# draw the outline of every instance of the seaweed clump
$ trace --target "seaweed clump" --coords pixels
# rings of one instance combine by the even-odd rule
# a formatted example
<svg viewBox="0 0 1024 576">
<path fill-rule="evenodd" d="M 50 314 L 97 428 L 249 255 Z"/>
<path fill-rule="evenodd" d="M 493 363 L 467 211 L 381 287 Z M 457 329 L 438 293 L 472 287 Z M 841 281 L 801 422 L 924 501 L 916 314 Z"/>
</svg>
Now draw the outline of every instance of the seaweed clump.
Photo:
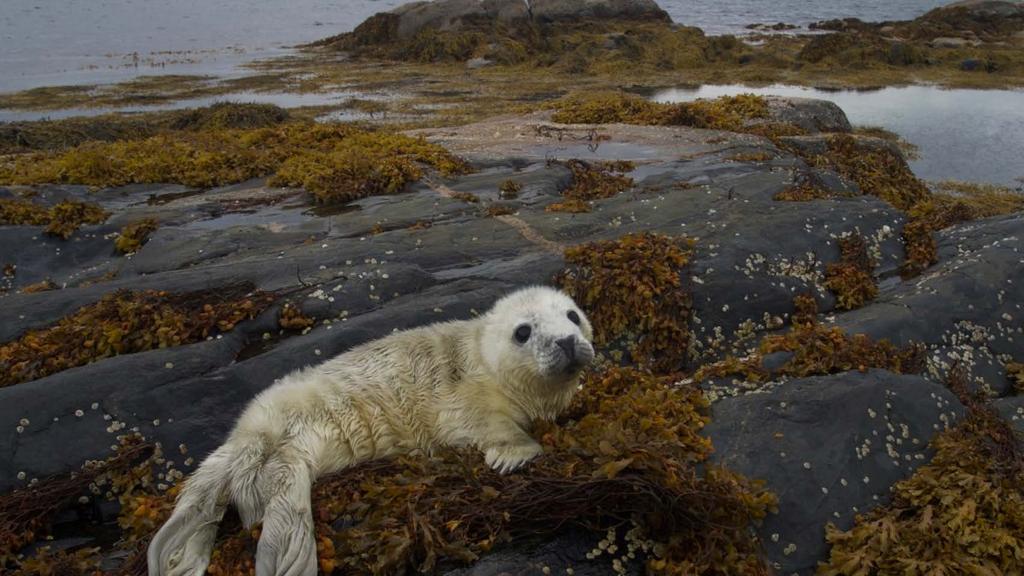
<svg viewBox="0 0 1024 576">
<path fill-rule="evenodd" d="M 271 185 L 304 187 L 322 202 L 344 202 L 372 195 L 399 192 L 407 184 L 422 177 L 422 165 L 430 166 L 447 175 L 467 170 L 466 164 L 439 146 L 418 138 L 387 132 L 372 132 L 344 125 L 286 124 L 268 128 L 244 129 L 209 129 L 163 133 L 138 141 L 87 142 L 64 152 L 20 155 L 0 168 L 0 183 L 17 184 L 66 183 L 109 187 L 137 183 L 175 183 L 201 188 L 231 184 L 258 177 L 271 176 Z"/>
<path fill-rule="evenodd" d="M 412 34 L 399 34 L 399 16 L 392 14 L 377 14 L 359 25 L 354 31 L 317 41 L 313 46 L 345 51 L 357 57 L 409 62 L 465 62 L 473 58 L 482 58 L 496 65 L 554 69 L 570 73 L 608 74 L 643 71 L 651 72 L 698 68 L 707 64 L 706 46 L 710 43 L 699 29 L 672 25 L 667 15 L 662 12 L 660 18 L 648 14 L 636 19 L 588 18 L 573 21 L 562 19 L 555 21 L 522 18 L 514 21 L 496 21 L 482 16 L 458 18 L 443 30 L 427 26 Z"/>
<path fill-rule="evenodd" d="M 128 224 L 123 228 L 114 243 L 117 251 L 123 254 L 128 254 L 136 252 L 147 242 L 150 235 L 157 230 L 158 224 L 156 220 L 152 218 L 146 218 Z"/>
<path fill-rule="evenodd" d="M 45 226 L 45 233 L 66 240 L 84 224 L 102 224 L 110 215 L 98 205 L 70 200 L 64 200 L 49 208 L 25 200 L 15 199 L 0 199 L 0 224 L 17 225 Z"/>
<path fill-rule="evenodd" d="M 506 200 L 512 200 L 517 199 L 522 190 L 522 184 L 513 180 L 509 179 L 503 182 L 499 187 L 499 198 Z"/>
<path fill-rule="evenodd" d="M 291 330 L 304 330 L 311 327 L 315 324 L 315 320 L 304 313 L 299 306 L 289 302 L 284 304 L 281 309 L 279 315 L 279 325 L 282 329 Z"/>
<path fill-rule="evenodd" d="M 0 570 L 13 568 L 15 574 L 93 574 L 98 565 L 97 548 L 88 548 L 72 554 L 62 552 L 50 552 L 44 548 L 33 558 L 21 559 L 18 551 L 32 542 L 42 540 L 47 533 L 51 522 L 61 511 L 71 508 L 85 494 L 89 493 L 90 485 L 102 484 L 105 477 L 126 475 L 137 462 L 152 457 L 154 446 L 136 441 L 121 444 L 114 455 L 106 460 L 88 463 L 77 472 L 67 476 L 56 476 L 45 479 L 25 488 L 0 496 Z"/>
<path fill-rule="evenodd" d="M 691 296 L 683 285 L 680 275 L 690 260 L 691 246 L 688 240 L 652 233 L 627 234 L 616 240 L 595 242 L 568 248 L 564 253 L 568 267 L 556 281 L 586 310 L 594 328 L 594 341 L 596 345 L 625 349 L 633 363 L 660 373 L 669 373 L 681 370 L 688 356 L 690 341 L 689 323 L 692 304 Z"/>
<path fill-rule="evenodd" d="M 788 187 L 774 195 L 773 199 L 777 201 L 802 202 L 829 198 L 833 196 L 829 191 L 817 186 L 810 182 L 806 181 L 797 183 L 792 186 Z"/>
<path fill-rule="evenodd" d="M 793 140 L 780 139 L 777 143 L 808 161 L 811 165 L 832 170 L 857 184 L 862 193 L 878 197 L 898 209 L 908 213 L 909 219 L 902 231 L 906 256 L 900 272 L 904 278 L 914 277 L 938 260 L 933 233 L 957 222 L 975 217 L 964 206 L 949 202 L 936 203 L 936 197 L 913 173 L 903 156 L 894 145 L 877 139 L 867 139 L 841 134 L 827 137 L 825 151 L 818 153 L 805 149 Z M 797 190 L 778 199 L 811 199 L 819 195 L 813 190 Z"/>
<path fill-rule="evenodd" d="M 340 127 L 327 127 L 328 131 L 340 131 L 337 135 L 319 133 L 324 127 L 309 128 L 309 133 L 300 133 L 292 143 L 297 150 L 283 162 L 269 182 L 273 185 L 300 186 L 311 192 L 318 201 L 325 203 L 345 202 L 373 195 L 398 193 L 409 183 L 419 180 L 423 175 L 422 165 L 428 165 L 447 175 L 468 171 L 468 166 L 441 146 L 427 142 L 423 139 L 392 133 L 377 133 Z"/>
<path fill-rule="evenodd" d="M 621 93 L 605 93 L 584 96 L 573 96 L 560 100 L 553 105 L 555 109 L 552 121 L 568 124 L 598 124 L 619 123 L 654 126 L 685 126 L 704 129 L 739 131 L 753 122 L 770 117 L 767 99 L 750 93 L 712 99 L 678 103 L 660 103 L 649 101 L 640 97 Z"/>
<path fill-rule="evenodd" d="M 271 104 L 219 102 L 210 106 L 177 112 L 167 120 L 167 127 L 173 130 L 249 129 L 269 127 L 289 121 L 290 115 L 286 109 Z"/>
<path fill-rule="evenodd" d="M 1024 195 L 1005 187 L 949 181 L 938 183 L 938 190 L 923 201 L 916 203 L 909 211 L 909 220 L 904 228 L 903 235 L 907 256 L 901 271 L 904 278 L 910 278 L 918 275 L 928 267 L 937 262 L 937 249 L 933 233 L 961 223 L 983 218 L 1024 211 Z"/>
<path fill-rule="evenodd" d="M 632 162 L 624 161 L 590 163 L 573 159 L 566 163 L 572 173 L 573 179 L 571 184 L 561 192 L 565 201 L 547 206 L 545 210 L 550 211 L 577 213 L 590 211 L 589 201 L 612 197 L 632 187 L 634 183 L 633 179 L 624 175 L 636 168 Z"/>
<path fill-rule="evenodd" d="M 253 318 L 273 301 L 272 295 L 253 290 L 252 284 L 242 283 L 222 288 L 179 293 L 151 290 L 139 291 L 121 290 L 107 295 L 97 302 L 82 308 L 48 328 L 29 331 L 18 339 L 0 345 L 0 386 L 9 386 L 44 377 L 71 368 L 88 364 L 107 357 L 198 342 L 216 333 L 230 331 L 241 321 Z"/>
<path fill-rule="evenodd" d="M 929 198 L 930 194 L 926 186 L 912 172 L 902 155 L 888 145 L 843 134 L 829 136 L 827 143 L 827 153 L 811 156 L 810 160 L 817 166 L 834 170 L 857 184 L 863 193 L 879 197 L 898 209 L 906 211 L 916 204 Z"/>
<path fill-rule="evenodd" d="M 1013 389 L 1018 393 L 1024 393 L 1024 363 L 1011 362 L 1007 364 L 1005 368 L 1007 376 L 1010 380 L 1013 386 Z"/>
<path fill-rule="evenodd" d="M 875 341 L 863 334 L 848 335 L 839 327 L 821 325 L 817 319 L 817 303 L 812 295 L 799 295 L 794 300 L 795 311 L 791 318 L 791 328 L 787 333 L 764 336 L 756 352 L 744 358 L 729 357 L 721 361 L 703 366 L 693 374 L 696 381 L 734 376 L 738 376 L 749 382 L 764 382 L 780 376 L 799 377 L 831 374 L 853 370 L 865 371 L 874 367 L 901 374 L 918 374 L 924 370 L 923 348 L 917 345 L 899 347 L 886 340 Z M 781 366 L 769 371 L 763 367 L 763 357 L 780 352 L 788 353 L 789 359 Z"/>
<path fill-rule="evenodd" d="M 825 286 L 837 296 L 837 308 L 844 310 L 851 310 L 862 306 L 876 296 L 878 291 L 877 284 L 873 275 L 874 263 L 868 252 L 866 240 L 859 234 L 850 234 L 839 239 L 841 255 L 839 262 L 829 264 L 826 269 Z"/>
<path fill-rule="evenodd" d="M 821 576 L 899 574 L 1019 574 L 1024 546 L 1024 455 L 1018 433 L 990 406 L 985 398 L 971 394 L 962 368 L 951 370 L 948 385 L 967 407 L 967 416 L 954 427 L 938 434 L 930 443 L 936 454 L 930 463 L 917 469 L 912 476 L 893 485 L 891 504 L 857 516 L 853 528 L 843 532 L 830 523 L 826 530 L 826 538 L 832 546 L 829 559 L 818 568 Z"/>
<path fill-rule="evenodd" d="M 287 110 L 271 104 L 220 102 L 207 107 L 193 109 L 125 115 L 121 114 L 109 114 L 87 117 L 75 117 L 63 119 L 0 123 L 0 154 L 12 154 L 39 151 L 53 151 L 69 149 L 89 141 L 110 142 L 121 140 L 142 140 L 164 132 L 180 130 L 235 129 L 248 129 L 274 126 L 288 121 L 290 116 Z"/>
</svg>

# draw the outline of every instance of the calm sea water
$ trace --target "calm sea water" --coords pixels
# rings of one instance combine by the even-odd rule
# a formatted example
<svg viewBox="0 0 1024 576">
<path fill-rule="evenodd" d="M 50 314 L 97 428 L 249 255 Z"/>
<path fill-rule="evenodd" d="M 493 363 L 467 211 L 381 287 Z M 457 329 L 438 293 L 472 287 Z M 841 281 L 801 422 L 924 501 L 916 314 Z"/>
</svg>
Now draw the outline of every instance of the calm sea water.
<svg viewBox="0 0 1024 576">
<path fill-rule="evenodd" d="M 239 64 L 285 52 L 290 47 L 351 29 L 371 14 L 401 5 L 401 0 L 0 0 L 0 93 L 38 86 L 116 82 L 142 74 L 184 73 L 229 76 L 240 74 Z M 657 95 L 661 100 L 680 100 L 745 92 L 816 97 L 837 101 L 855 124 L 883 126 L 921 147 L 921 158 L 912 165 L 922 178 L 982 181 L 1020 186 L 1024 171 L 1024 91 L 943 90 L 930 87 L 893 88 L 874 92 L 826 92 L 787 86 L 753 89 L 735 86 L 706 86 L 697 90 L 676 90 Z M 742 33 L 746 24 L 784 22 L 801 25 L 828 18 L 857 17 L 867 20 L 910 19 L 946 2 L 942 0 L 862 0 L 823 2 L 816 0 L 660 0 L 675 21 L 700 27 L 713 34 Z M 227 99 L 243 101 L 261 100 L 287 106 L 338 102 L 344 94 L 295 95 L 281 94 L 240 94 Z M 39 118 L 39 113 L 0 110 L 0 121 Z M 54 118 L 98 110 L 66 110 L 42 114 Z M 203 105 L 209 102 L 184 102 L 177 105 Z"/>
<path fill-rule="evenodd" d="M 402 0 L 0 0 L 0 92 L 50 85 L 113 82 L 141 74 L 184 73 L 222 75 L 232 72 L 239 63 L 279 53 L 283 48 L 346 31 L 374 13 L 401 5 Z M 746 24 L 784 21 L 800 25 L 828 18 L 857 17 L 868 20 L 910 19 L 946 2 L 942 0 L 854 0 L 827 2 L 816 0 L 661 0 L 661 4 L 677 22 L 700 27 L 713 34 L 744 32 Z"/>
<path fill-rule="evenodd" d="M 920 158 L 909 163 L 919 177 L 930 180 L 958 180 L 994 183 L 1018 188 L 1024 185 L 1024 90 L 995 90 L 941 89 L 924 86 L 893 87 L 875 91 L 825 91 L 793 86 L 772 86 L 761 88 L 738 86 L 709 85 L 696 89 L 671 89 L 655 95 L 653 99 L 663 102 L 674 102 L 742 93 L 804 97 L 831 100 L 841 107 L 855 126 L 882 126 L 918 146 Z"/>
</svg>

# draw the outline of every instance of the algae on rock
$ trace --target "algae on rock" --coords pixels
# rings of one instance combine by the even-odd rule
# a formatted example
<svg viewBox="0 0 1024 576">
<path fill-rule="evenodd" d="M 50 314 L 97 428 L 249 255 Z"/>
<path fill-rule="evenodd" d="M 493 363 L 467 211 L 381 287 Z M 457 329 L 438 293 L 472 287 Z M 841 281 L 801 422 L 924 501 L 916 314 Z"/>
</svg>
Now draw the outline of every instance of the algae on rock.
<svg viewBox="0 0 1024 576">
<path fill-rule="evenodd" d="M 0 344 L 0 386 L 9 386 L 36 379 L 112 356 L 197 342 L 213 334 L 232 330 L 238 322 L 255 317 L 273 301 L 273 296 L 254 290 L 252 285 L 244 283 L 219 289 L 182 293 L 169 293 L 155 290 L 137 291 L 121 290 L 105 296 L 94 304 L 83 307 L 50 327 L 29 331 L 16 340 Z"/>
<path fill-rule="evenodd" d="M 418 138 L 388 132 L 371 132 L 345 125 L 286 124 L 272 128 L 234 129 L 207 128 L 163 133 L 141 140 L 106 143 L 87 142 L 63 152 L 19 155 L 0 168 L 0 184 L 68 183 L 107 187 L 138 183 L 175 183 L 202 188 L 231 184 L 258 177 L 272 176 L 272 185 L 304 187 L 322 202 L 344 202 L 371 195 L 397 192 L 423 175 L 421 165 L 428 165 L 447 175 L 467 170 L 466 164 L 440 147 Z M 227 122 L 214 114 L 212 122 Z"/>
</svg>

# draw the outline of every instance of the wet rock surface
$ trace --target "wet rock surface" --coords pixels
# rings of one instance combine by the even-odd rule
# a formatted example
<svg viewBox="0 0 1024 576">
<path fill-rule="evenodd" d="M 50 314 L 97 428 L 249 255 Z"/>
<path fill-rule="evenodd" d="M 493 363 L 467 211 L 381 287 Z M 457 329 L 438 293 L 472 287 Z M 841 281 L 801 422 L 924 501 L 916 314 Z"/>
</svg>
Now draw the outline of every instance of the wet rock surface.
<svg viewBox="0 0 1024 576">
<path fill-rule="evenodd" d="M 327 214 L 299 191 L 269 188 L 261 180 L 202 192 L 175 186 L 136 186 L 92 192 L 83 187 L 40 187 L 38 202 L 88 198 L 115 214 L 103 225 L 83 227 L 66 242 L 43 235 L 41 227 L 0 226 L 0 266 L 15 265 L 0 299 L 0 343 L 47 326 L 117 289 L 198 290 L 244 281 L 282 296 L 263 314 L 205 342 L 105 359 L 0 391 L 0 492 L 79 467 L 84 460 L 106 457 L 119 434 L 135 430 L 197 461 L 220 442 L 246 401 L 280 376 L 396 330 L 442 320 L 470 317 L 516 286 L 549 282 L 564 267 L 563 248 L 647 230 L 695 239 L 693 258 L 684 281 L 694 300 L 693 365 L 748 351 L 759 335 L 784 325 L 797 294 L 813 292 L 825 317 L 850 332 L 928 346 L 929 371 L 922 377 L 875 371 L 775 382 L 713 404 L 712 436 L 720 463 L 763 480 L 781 496 L 780 511 L 760 528 L 767 554 L 785 573 L 810 573 L 824 552 L 824 523 L 848 527 L 854 513 L 884 501 L 890 485 L 929 458 L 925 446 L 936 430 L 958 418 L 963 409 L 940 382 L 952 363 L 968 368 L 975 382 L 1000 397 L 997 407 L 1008 417 L 1024 418 L 1005 375 L 1005 363 L 1022 360 L 1024 336 L 1024 217 L 1006 216 L 961 225 L 938 235 L 940 263 L 915 280 L 901 281 L 903 213 L 875 197 L 856 195 L 856 184 L 814 167 L 758 136 L 675 127 L 563 126 L 540 114 L 419 132 L 469 160 L 477 171 L 448 181 L 432 175 L 398 195 L 369 197 Z M 611 564 L 584 561 L 594 543 L 572 534 L 550 544 L 501 550 L 457 575 L 531 574 L 542 568 L 574 567 L 577 574 L 611 573 Z M 826 264 L 839 260 L 838 237 L 857 232 L 867 240 L 882 292 L 869 306 L 833 316 L 835 298 L 823 285 Z M 576 214 L 547 211 L 573 179 L 567 160 L 634 160 L 632 189 L 594 203 L 591 212 Z M 812 101 L 775 102 L 772 109 L 811 131 L 846 131 L 850 125 L 834 105 Z M 115 253 L 113 238 L 126 223 L 152 217 L 161 225 L 139 252 L 127 257 Z M 840 197 L 806 202 L 778 202 L 773 197 L 810 172 Z M 288 299 L 317 321 L 307 332 L 283 331 L 277 323 L 281 305 Z M 20 289 L 49 278 L 59 288 L 28 294 Z M 522 186 L 514 199 L 499 192 L 509 179 Z M 500 203 L 512 213 L 491 217 L 486 208 Z M 0 188 L 4 198 L 25 191 Z"/>
<path fill-rule="evenodd" d="M 762 392 L 724 399 L 713 405 L 712 422 L 705 431 L 715 442 L 717 463 L 765 481 L 779 497 L 780 515 L 769 516 L 758 530 L 767 554 L 781 574 L 813 574 L 818 561 L 828 553 L 823 530 L 828 522 L 849 530 L 855 515 L 887 501 L 889 485 L 908 476 L 931 456 L 926 445 L 933 434 L 954 423 L 965 412 L 962 404 L 942 385 L 919 376 L 902 376 L 875 369 L 866 373 L 851 372 L 833 376 L 805 378 L 769 385 Z"/>
</svg>

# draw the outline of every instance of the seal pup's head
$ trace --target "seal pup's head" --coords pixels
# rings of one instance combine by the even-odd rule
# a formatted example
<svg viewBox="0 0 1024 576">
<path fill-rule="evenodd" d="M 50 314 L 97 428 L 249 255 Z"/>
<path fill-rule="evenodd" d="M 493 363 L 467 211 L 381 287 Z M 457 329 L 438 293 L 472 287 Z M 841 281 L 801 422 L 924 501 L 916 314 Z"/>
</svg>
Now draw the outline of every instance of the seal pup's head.
<svg viewBox="0 0 1024 576">
<path fill-rule="evenodd" d="M 570 297 L 555 289 L 537 286 L 518 290 L 502 298 L 484 315 L 481 348 L 484 363 L 493 373 L 505 375 L 518 384 L 539 385 L 542 389 L 525 391 L 543 394 L 546 390 L 542 387 L 574 382 L 581 370 L 594 359 L 592 327 L 584 314 Z"/>
</svg>

